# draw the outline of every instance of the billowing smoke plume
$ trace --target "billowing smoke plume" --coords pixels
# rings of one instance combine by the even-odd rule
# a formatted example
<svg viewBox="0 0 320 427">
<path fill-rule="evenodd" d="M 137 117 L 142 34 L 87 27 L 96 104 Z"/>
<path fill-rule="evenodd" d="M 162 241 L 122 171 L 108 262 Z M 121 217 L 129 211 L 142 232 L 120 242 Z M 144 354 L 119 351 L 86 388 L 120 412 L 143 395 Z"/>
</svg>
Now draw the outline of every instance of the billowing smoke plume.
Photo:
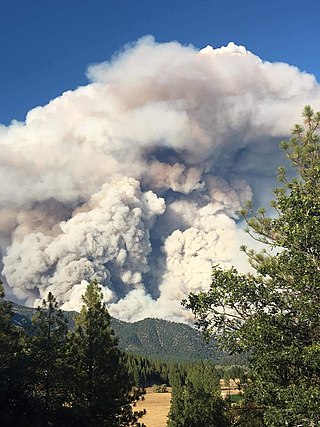
<svg viewBox="0 0 320 427">
<path fill-rule="evenodd" d="M 232 44 L 218 49 L 208 47 L 200 51 L 175 42 L 158 44 L 149 36 L 128 47 L 111 61 L 89 67 L 88 74 L 91 83 L 74 91 L 67 92 L 44 107 L 38 107 L 29 112 L 24 123 L 14 122 L 8 127 L 0 127 L 1 158 L 0 163 L 0 240 L 3 267 L 2 272 L 7 288 L 19 299 L 29 304 L 36 304 L 51 291 L 66 309 L 79 309 L 86 283 L 95 277 L 104 285 L 104 297 L 113 316 L 129 321 L 151 316 L 186 321 L 190 315 L 182 310 L 180 302 L 189 292 L 208 289 L 211 265 L 215 263 L 242 265 L 238 248 L 244 237 L 236 211 L 253 195 L 256 200 L 264 202 L 269 196 L 268 189 L 276 167 L 280 162 L 278 144 L 299 116 L 304 105 L 308 103 L 317 108 L 320 97 L 320 89 L 314 77 L 286 64 L 264 62 L 241 46 Z"/>
</svg>

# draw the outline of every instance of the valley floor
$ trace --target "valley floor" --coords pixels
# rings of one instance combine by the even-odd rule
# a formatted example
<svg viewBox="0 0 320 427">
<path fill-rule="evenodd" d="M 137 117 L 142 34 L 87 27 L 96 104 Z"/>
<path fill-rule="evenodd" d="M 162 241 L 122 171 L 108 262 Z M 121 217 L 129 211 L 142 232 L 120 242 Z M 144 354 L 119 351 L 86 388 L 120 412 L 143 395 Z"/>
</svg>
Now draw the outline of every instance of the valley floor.
<svg viewBox="0 0 320 427">
<path fill-rule="evenodd" d="M 168 387 L 168 393 L 154 393 L 152 387 L 148 387 L 146 391 L 145 399 L 137 404 L 135 409 L 139 410 L 146 409 L 147 411 L 146 415 L 139 420 L 142 422 L 148 427 L 166 427 L 167 420 L 167 416 L 170 409 L 171 389 L 172 388 Z M 239 394 L 239 390 L 237 386 L 237 382 L 231 380 L 228 388 L 222 379 L 220 382 L 221 390 L 221 395 L 224 399 L 229 395 Z"/>
<path fill-rule="evenodd" d="M 167 414 L 169 413 L 170 405 L 171 393 L 169 388 L 167 393 L 154 393 L 152 387 L 146 389 L 146 393 L 144 401 L 140 402 L 135 407 L 139 410 L 145 408 L 147 411 L 147 413 L 140 421 L 144 423 L 148 427 L 166 427 L 167 419 Z"/>
</svg>

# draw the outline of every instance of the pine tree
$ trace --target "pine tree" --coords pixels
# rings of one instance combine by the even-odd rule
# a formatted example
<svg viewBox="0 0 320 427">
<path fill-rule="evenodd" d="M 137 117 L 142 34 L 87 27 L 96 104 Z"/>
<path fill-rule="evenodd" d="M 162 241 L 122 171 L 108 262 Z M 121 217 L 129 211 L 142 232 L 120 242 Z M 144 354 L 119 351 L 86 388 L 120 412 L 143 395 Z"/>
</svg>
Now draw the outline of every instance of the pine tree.
<svg viewBox="0 0 320 427">
<path fill-rule="evenodd" d="M 115 427 L 130 426 L 138 426 L 138 419 L 143 415 L 143 411 L 135 411 L 131 408 L 141 396 L 141 391 L 133 386 L 133 382 L 127 371 L 125 358 L 118 348 L 118 343 L 110 324 L 110 316 L 102 300 L 102 294 L 98 283 L 94 281 L 88 285 L 83 298 L 83 306 L 80 313 L 76 319 L 75 331 L 72 337 L 69 352 L 69 362 L 73 369 L 72 406 L 78 417 L 79 425 L 88 426 L 111 426 Z"/>
<path fill-rule="evenodd" d="M 33 387 L 32 394 L 37 398 L 38 404 L 38 416 L 40 424 L 61 425 L 63 414 L 66 411 L 65 406 L 68 401 L 68 397 L 65 380 L 66 368 L 65 362 L 68 327 L 68 323 L 62 311 L 58 309 L 57 301 L 50 291 L 46 299 L 43 300 L 42 307 L 38 307 L 37 311 L 32 320 L 32 328 L 31 335 L 29 339 L 29 353 L 28 362 L 30 387 Z M 36 415 L 34 412 L 33 417 L 35 422 Z"/>
<path fill-rule="evenodd" d="M 168 422 L 168 427 L 227 427 L 229 423 L 226 413 L 225 405 L 220 396 L 219 380 L 213 364 L 200 362 L 193 365 L 187 372 L 185 380 L 180 376 L 178 370 L 173 374 L 171 379 L 173 387 L 170 412 Z"/>
<path fill-rule="evenodd" d="M 20 340 L 19 330 L 12 325 L 11 320 L 13 314 L 12 309 L 12 304 L 4 300 L 4 294 L 2 282 L 0 283 L 0 425 L 7 425 L 15 423 L 17 425 L 21 425 L 21 417 L 19 421 L 16 411 L 18 408 L 23 418 L 23 403 L 24 399 L 22 398 L 23 392 L 20 394 L 19 392 L 21 384 L 19 380 L 19 376 L 17 370 L 19 360 Z"/>
<path fill-rule="evenodd" d="M 14 325 L 12 321 L 13 314 L 12 307 L 12 303 L 4 300 L 4 293 L 2 284 L 0 281 L 0 425 L 5 426 L 26 427 L 28 424 L 27 420 L 34 406 L 35 399 L 30 394 L 29 384 L 27 380 L 27 362 L 28 358 L 26 350 L 26 346 L 27 336 L 24 330 Z"/>
<path fill-rule="evenodd" d="M 11 304 L 4 300 L 4 295 L 3 286 L 0 281 L 0 373 L 2 374 L 0 378 L 0 391 L 4 392 L 7 387 L 6 380 L 6 375 L 5 373 L 11 363 L 12 356 L 14 353 L 15 335 L 15 331 L 13 326 L 11 322 L 12 314 Z"/>
<path fill-rule="evenodd" d="M 230 352 L 250 352 L 253 377 L 253 382 L 247 390 L 247 401 L 253 402 L 253 409 L 263 414 L 263 425 L 275 427 L 316 426 L 320 424 L 320 244 L 320 148 L 319 135 L 320 115 L 307 106 L 304 110 L 305 127 L 295 124 L 291 139 L 281 144 L 293 166 L 296 176 L 289 180 L 285 168 L 280 168 L 278 174 L 281 185 L 274 190 L 275 198 L 271 205 L 276 210 L 272 217 L 266 216 L 266 210 L 262 208 L 255 212 L 252 203 L 248 203 L 242 213 L 248 225 L 248 231 L 252 237 L 267 247 L 260 252 L 243 247 L 256 274 L 241 274 L 234 268 L 224 270 L 216 265 L 213 270 L 211 290 L 196 295 L 192 293 L 185 305 L 191 309 L 197 317 L 199 326 L 209 337 L 214 335 L 222 348 Z"/>
</svg>

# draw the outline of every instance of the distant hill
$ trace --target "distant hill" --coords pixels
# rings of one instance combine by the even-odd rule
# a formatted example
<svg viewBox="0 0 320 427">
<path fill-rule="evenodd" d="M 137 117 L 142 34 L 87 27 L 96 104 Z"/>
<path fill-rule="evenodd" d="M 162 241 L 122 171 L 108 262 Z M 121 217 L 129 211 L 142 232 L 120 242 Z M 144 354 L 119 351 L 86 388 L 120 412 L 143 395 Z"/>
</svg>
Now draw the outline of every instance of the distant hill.
<svg viewBox="0 0 320 427">
<path fill-rule="evenodd" d="M 112 326 L 119 340 L 119 347 L 124 351 L 155 359 L 159 359 L 181 361 L 210 360 L 223 364 L 236 363 L 217 349 L 213 342 L 206 344 L 200 332 L 187 325 L 168 321 L 161 319 L 149 318 L 133 323 L 128 323 L 112 318 Z M 18 325 L 24 327 L 30 324 L 31 319 L 36 309 L 15 304 L 13 306 L 14 315 L 12 321 Z M 70 328 L 72 329 L 74 325 L 74 316 L 78 313 L 74 312 L 64 312 L 69 321 Z"/>
<path fill-rule="evenodd" d="M 120 346 L 126 351 L 133 353 L 142 355 L 146 357 L 172 359 L 184 361 L 211 359 L 216 359 L 217 355 L 217 351 L 213 343 L 206 345 L 205 341 L 200 333 L 189 326 L 184 324 L 166 321 L 162 319 L 147 318 L 133 323 L 129 323 L 113 321 L 113 327 L 119 339 Z"/>
</svg>

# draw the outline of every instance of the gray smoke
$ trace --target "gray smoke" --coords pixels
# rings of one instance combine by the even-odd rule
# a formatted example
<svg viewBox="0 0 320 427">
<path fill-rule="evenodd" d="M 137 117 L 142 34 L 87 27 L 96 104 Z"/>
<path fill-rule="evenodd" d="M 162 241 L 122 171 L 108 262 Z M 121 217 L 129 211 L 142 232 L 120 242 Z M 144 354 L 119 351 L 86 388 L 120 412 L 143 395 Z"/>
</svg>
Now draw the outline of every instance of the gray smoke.
<svg viewBox="0 0 320 427">
<path fill-rule="evenodd" d="M 320 88 L 314 77 L 286 64 L 265 62 L 242 47 L 233 44 L 217 49 L 208 47 L 200 51 L 175 42 L 158 44 L 149 36 L 121 51 L 112 61 L 88 67 L 89 85 L 65 93 L 43 107 L 37 107 L 28 113 L 25 122 L 14 122 L 8 127 L 0 127 L 1 158 L 0 163 L 0 242 L 5 284 L 18 299 L 35 306 L 51 290 L 65 309 L 80 309 L 82 295 L 88 281 L 97 278 L 104 286 L 104 297 L 112 315 L 124 320 L 133 321 L 149 316 L 187 322 L 189 314 L 180 307 L 180 302 L 189 292 L 209 289 L 211 264 L 216 262 L 246 268 L 237 248 L 246 238 L 236 213 L 248 198 L 266 202 L 276 167 L 280 162 L 278 144 L 294 122 L 299 121 L 302 108 L 307 103 L 319 108 Z"/>
</svg>

